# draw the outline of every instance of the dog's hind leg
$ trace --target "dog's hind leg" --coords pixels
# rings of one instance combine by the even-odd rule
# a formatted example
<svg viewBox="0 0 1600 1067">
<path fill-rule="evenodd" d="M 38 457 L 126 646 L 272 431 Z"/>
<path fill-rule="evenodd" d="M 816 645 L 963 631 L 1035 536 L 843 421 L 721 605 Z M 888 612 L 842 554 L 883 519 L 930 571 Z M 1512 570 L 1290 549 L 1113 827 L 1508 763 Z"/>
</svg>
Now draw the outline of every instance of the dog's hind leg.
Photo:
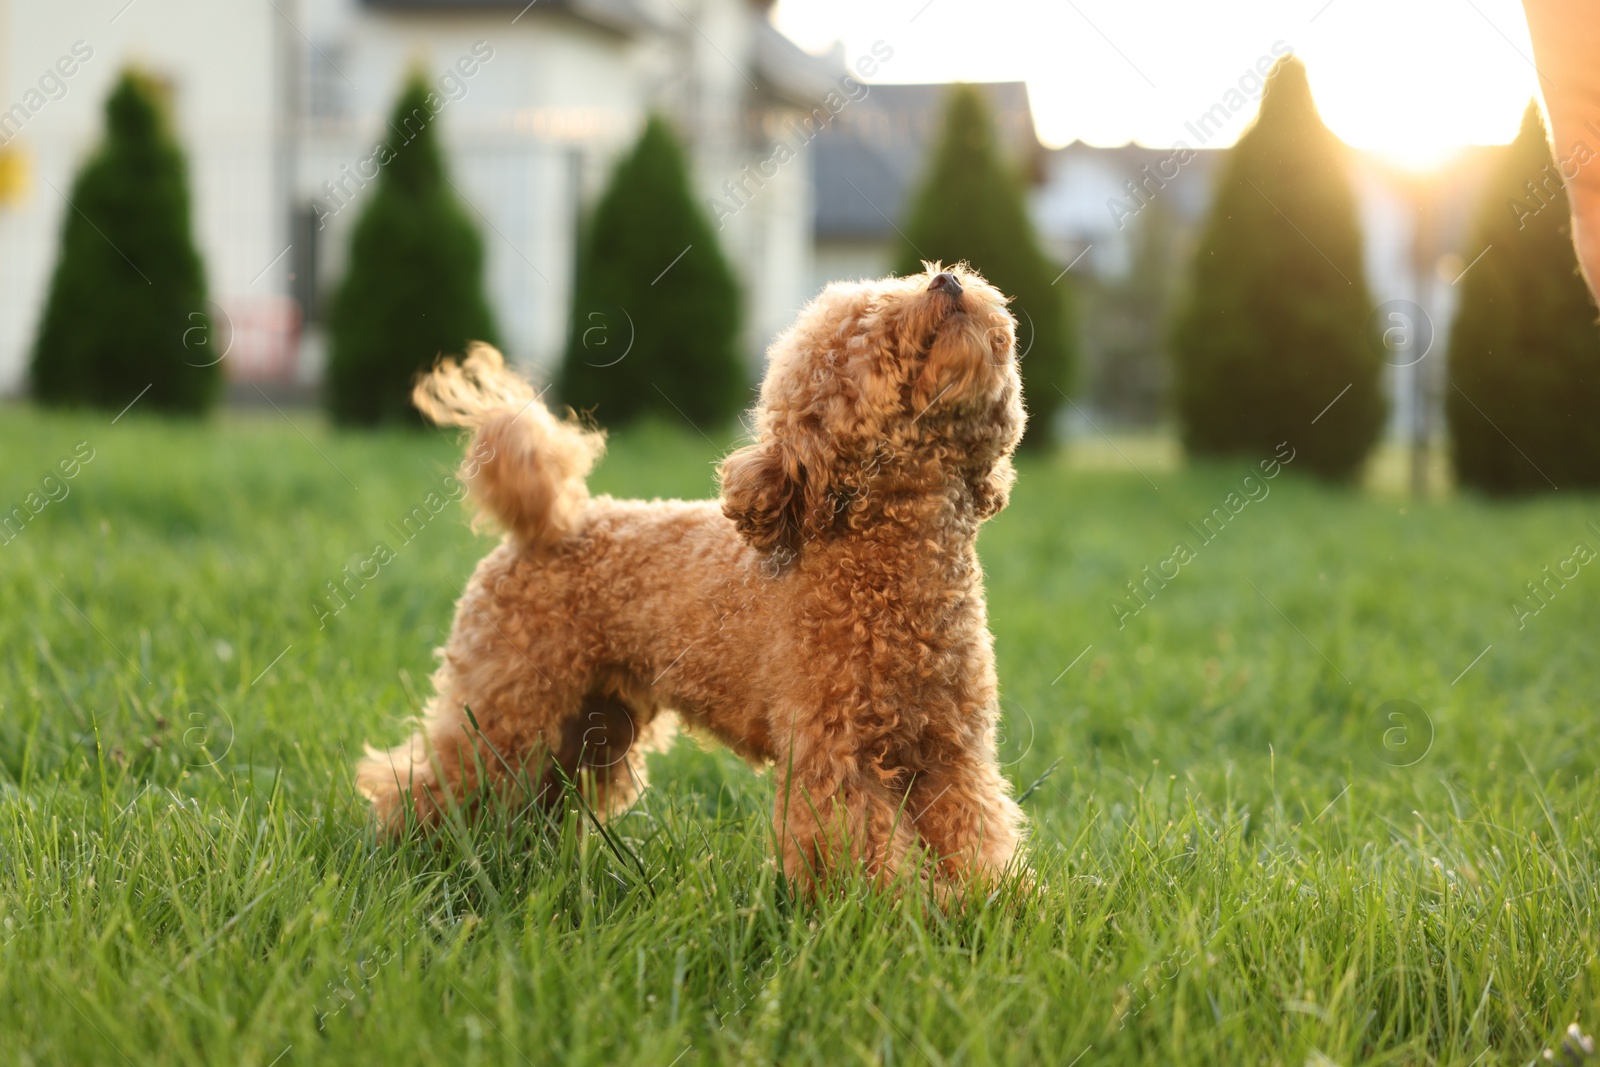
<svg viewBox="0 0 1600 1067">
<path fill-rule="evenodd" d="M 456 808 L 471 816 L 490 794 L 514 809 L 555 807 L 570 786 L 580 789 L 592 812 L 603 819 L 627 810 L 646 785 L 645 753 L 666 747 L 673 734 L 674 718 L 633 693 L 624 679 L 607 675 L 582 679 L 551 667 L 509 680 L 501 674 L 494 685 L 472 684 L 471 669 L 456 670 L 448 659 L 433 676 L 436 693 L 411 739 L 388 752 L 370 751 L 357 770 L 357 786 L 370 799 L 378 822 L 391 832 L 400 830 L 410 816 L 429 826 Z"/>
<path fill-rule="evenodd" d="M 452 811 L 474 814 L 487 788 L 496 788 L 508 797 L 527 776 L 524 765 L 533 754 L 524 739 L 528 722 L 540 718 L 537 709 L 570 704 L 575 714 L 578 699 L 575 693 L 550 692 L 554 688 L 514 682 L 488 687 L 471 686 L 448 658 L 433 675 L 434 691 L 412 736 L 388 752 L 369 748 L 355 775 L 358 789 L 370 800 L 376 820 L 388 832 L 397 832 L 411 819 L 430 826 Z"/>
<path fill-rule="evenodd" d="M 561 776 L 578 787 L 593 811 L 602 820 L 621 814 L 637 800 L 647 785 L 646 754 L 667 748 L 676 732 L 676 716 L 656 705 L 642 688 L 621 672 L 603 672 L 581 700 L 578 713 L 561 721 L 558 744 L 552 750 Z"/>
</svg>

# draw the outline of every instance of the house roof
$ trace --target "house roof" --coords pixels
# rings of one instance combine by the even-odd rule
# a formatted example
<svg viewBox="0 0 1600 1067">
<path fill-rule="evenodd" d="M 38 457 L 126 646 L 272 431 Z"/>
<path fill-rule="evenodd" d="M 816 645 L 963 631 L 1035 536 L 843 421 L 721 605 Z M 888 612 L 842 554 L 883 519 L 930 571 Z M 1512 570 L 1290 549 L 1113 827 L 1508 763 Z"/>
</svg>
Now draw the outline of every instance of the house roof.
<svg viewBox="0 0 1600 1067">
<path fill-rule="evenodd" d="M 627 36 L 636 35 L 654 24 L 649 15 L 633 0 L 537 0 L 536 4 L 524 0 L 363 0 L 364 6 L 375 11 L 402 12 L 526 11 L 531 15 L 535 13 L 561 12 L 607 30 Z"/>
<path fill-rule="evenodd" d="M 828 55 L 816 56 L 806 52 L 774 27 L 764 16 L 755 20 L 751 60 L 755 75 L 770 92 L 785 102 L 809 109 L 820 104 L 828 92 L 840 90 L 839 80 L 846 72 L 843 49 L 839 45 Z"/>
<path fill-rule="evenodd" d="M 888 236 L 901 219 L 941 128 L 947 83 L 869 85 L 866 97 L 848 104 L 814 140 L 815 232 L 818 236 L 873 239 Z M 1001 145 L 1031 176 L 1035 174 L 1041 147 L 1036 136 L 1026 84 L 1022 82 L 978 83 L 991 104 Z"/>
</svg>

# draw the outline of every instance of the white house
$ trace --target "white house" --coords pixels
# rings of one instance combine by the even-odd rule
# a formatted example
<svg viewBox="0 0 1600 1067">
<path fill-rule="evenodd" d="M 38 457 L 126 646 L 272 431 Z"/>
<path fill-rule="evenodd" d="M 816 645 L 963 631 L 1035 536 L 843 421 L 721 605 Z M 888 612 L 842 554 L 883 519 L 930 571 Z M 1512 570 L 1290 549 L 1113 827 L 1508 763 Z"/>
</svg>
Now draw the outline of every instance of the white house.
<svg viewBox="0 0 1600 1067">
<path fill-rule="evenodd" d="M 75 170 L 100 137 L 102 100 L 123 65 L 134 63 L 166 79 L 172 87 L 177 129 L 188 152 L 196 234 L 206 265 L 214 319 L 231 327 L 228 367 L 233 378 L 282 383 L 315 381 L 323 358 L 316 303 L 341 272 L 349 233 L 378 170 L 374 157 L 403 77 L 414 66 L 434 84 L 452 181 L 483 227 L 490 296 L 513 358 L 546 369 L 564 344 L 578 218 L 651 109 L 665 110 L 684 133 L 706 202 L 770 150 L 769 130 L 821 107 L 845 67 L 804 54 L 769 25 L 766 3 L 737 0 L 178 0 L 84 0 L 70 4 L 0 2 L 0 354 L 0 394 L 20 390 Z M 755 356 L 811 293 L 811 186 L 805 166 L 781 168 L 722 223 L 721 238 L 745 285 L 748 350 Z"/>
<path fill-rule="evenodd" d="M 873 85 L 866 95 L 843 110 L 817 139 L 812 159 L 816 192 L 814 282 L 816 288 L 832 279 L 879 276 L 890 271 L 903 238 L 896 228 L 904 226 L 910 204 L 941 133 L 948 85 L 934 83 Z M 1002 82 L 978 84 L 990 105 L 999 144 L 1007 155 L 1031 172 L 1041 153 L 1025 82 Z"/>
<path fill-rule="evenodd" d="M 1049 256 L 1085 288 L 1079 309 L 1084 374 L 1080 403 L 1111 423 L 1145 424 L 1160 418 L 1167 386 L 1166 326 L 1210 205 L 1225 150 L 1200 148 L 1180 157 L 1172 148 L 1072 145 L 1047 151 L 1036 141 L 1026 85 L 1002 82 L 979 85 L 990 99 L 1002 145 L 1031 181 L 1030 212 Z M 1410 175 L 1370 153 L 1351 150 L 1345 154 L 1363 232 L 1366 279 L 1375 305 L 1374 338 L 1406 338 L 1430 347 L 1414 364 L 1406 351 L 1384 355 L 1393 435 L 1439 432 L 1443 382 L 1442 363 L 1458 295 L 1453 283 L 1479 250 L 1466 248 L 1470 220 L 1494 149 L 1471 149 L 1429 175 Z M 815 282 L 887 271 L 903 238 L 897 231 L 939 131 L 946 85 L 873 85 L 869 96 L 845 111 L 816 142 Z M 1140 264 L 1141 247 L 1160 262 Z"/>
</svg>

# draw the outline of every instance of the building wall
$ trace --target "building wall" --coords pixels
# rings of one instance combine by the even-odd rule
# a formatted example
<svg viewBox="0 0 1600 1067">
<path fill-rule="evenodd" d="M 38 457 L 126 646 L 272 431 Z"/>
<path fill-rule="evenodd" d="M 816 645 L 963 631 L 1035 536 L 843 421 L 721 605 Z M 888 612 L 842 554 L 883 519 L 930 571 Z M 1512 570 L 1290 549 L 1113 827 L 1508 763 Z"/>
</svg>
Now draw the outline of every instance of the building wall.
<svg viewBox="0 0 1600 1067">
<path fill-rule="evenodd" d="M 171 80 L 179 135 L 189 153 L 196 233 L 211 287 L 213 317 L 234 327 L 228 366 L 235 376 L 315 381 L 326 357 L 322 330 L 315 318 L 301 327 L 295 295 L 326 295 L 342 273 L 351 227 L 371 193 L 372 158 L 407 68 L 419 68 L 449 101 L 436 118 L 452 178 L 480 225 L 486 251 L 488 291 L 510 356 L 544 375 L 564 347 L 575 257 L 576 223 L 653 107 L 665 110 L 688 128 L 695 178 L 706 198 L 762 151 L 748 136 L 747 110 L 780 107 L 754 90 L 748 40 L 761 11 L 743 0 L 650 1 L 638 33 L 623 35 L 552 9 L 398 13 L 372 9 L 357 0 L 134 0 L 88 0 L 70 5 L 1 0 L 0 79 L 8 108 L 78 39 L 95 50 L 61 96 L 32 115 L 10 148 L 30 178 L 24 191 L 0 208 L 0 394 L 19 391 L 58 243 L 66 191 L 81 160 L 100 138 L 100 110 L 110 83 L 131 59 Z M 810 181 L 798 163 L 778 175 L 719 235 L 745 286 L 747 347 L 753 360 L 810 294 Z"/>
<path fill-rule="evenodd" d="M 853 238 L 831 237 L 818 239 L 815 247 L 812 289 L 817 293 L 830 281 L 876 278 L 888 273 L 894 246 L 885 238 Z"/>
<path fill-rule="evenodd" d="M 743 345 L 755 371 L 767 346 L 791 321 L 810 294 L 812 243 L 812 187 L 808 162 L 797 158 L 779 168 L 774 176 L 753 184 L 747 176 L 772 153 L 773 132 L 804 111 L 793 102 L 776 100 L 755 71 L 756 29 L 765 14 L 748 0 L 654 0 L 654 9 L 674 43 L 658 51 L 660 103 L 687 128 L 691 141 L 698 198 L 740 278 L 744 299 Z M 726 183 L 743 181 L 750 194 L 732 215 L 719 217 L 711 202 L 731 203 Z"/>
</svg>

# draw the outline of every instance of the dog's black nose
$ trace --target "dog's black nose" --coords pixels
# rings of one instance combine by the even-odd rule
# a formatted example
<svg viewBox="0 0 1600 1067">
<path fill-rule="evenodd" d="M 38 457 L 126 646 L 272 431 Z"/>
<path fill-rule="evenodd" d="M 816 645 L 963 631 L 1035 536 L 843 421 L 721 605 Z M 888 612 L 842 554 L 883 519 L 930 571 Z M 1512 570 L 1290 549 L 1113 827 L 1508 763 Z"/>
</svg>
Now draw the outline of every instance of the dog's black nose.
<svg viewBox="0 0 1600 1067">
<path fill-rule="evenodd" d="M 952 272 L 940 272 L 931 279 L 928 287 L 930 291 L 944 290 L 953 296 L 959 295 L 963 292 L 959 281 Z"/>
</svg>

